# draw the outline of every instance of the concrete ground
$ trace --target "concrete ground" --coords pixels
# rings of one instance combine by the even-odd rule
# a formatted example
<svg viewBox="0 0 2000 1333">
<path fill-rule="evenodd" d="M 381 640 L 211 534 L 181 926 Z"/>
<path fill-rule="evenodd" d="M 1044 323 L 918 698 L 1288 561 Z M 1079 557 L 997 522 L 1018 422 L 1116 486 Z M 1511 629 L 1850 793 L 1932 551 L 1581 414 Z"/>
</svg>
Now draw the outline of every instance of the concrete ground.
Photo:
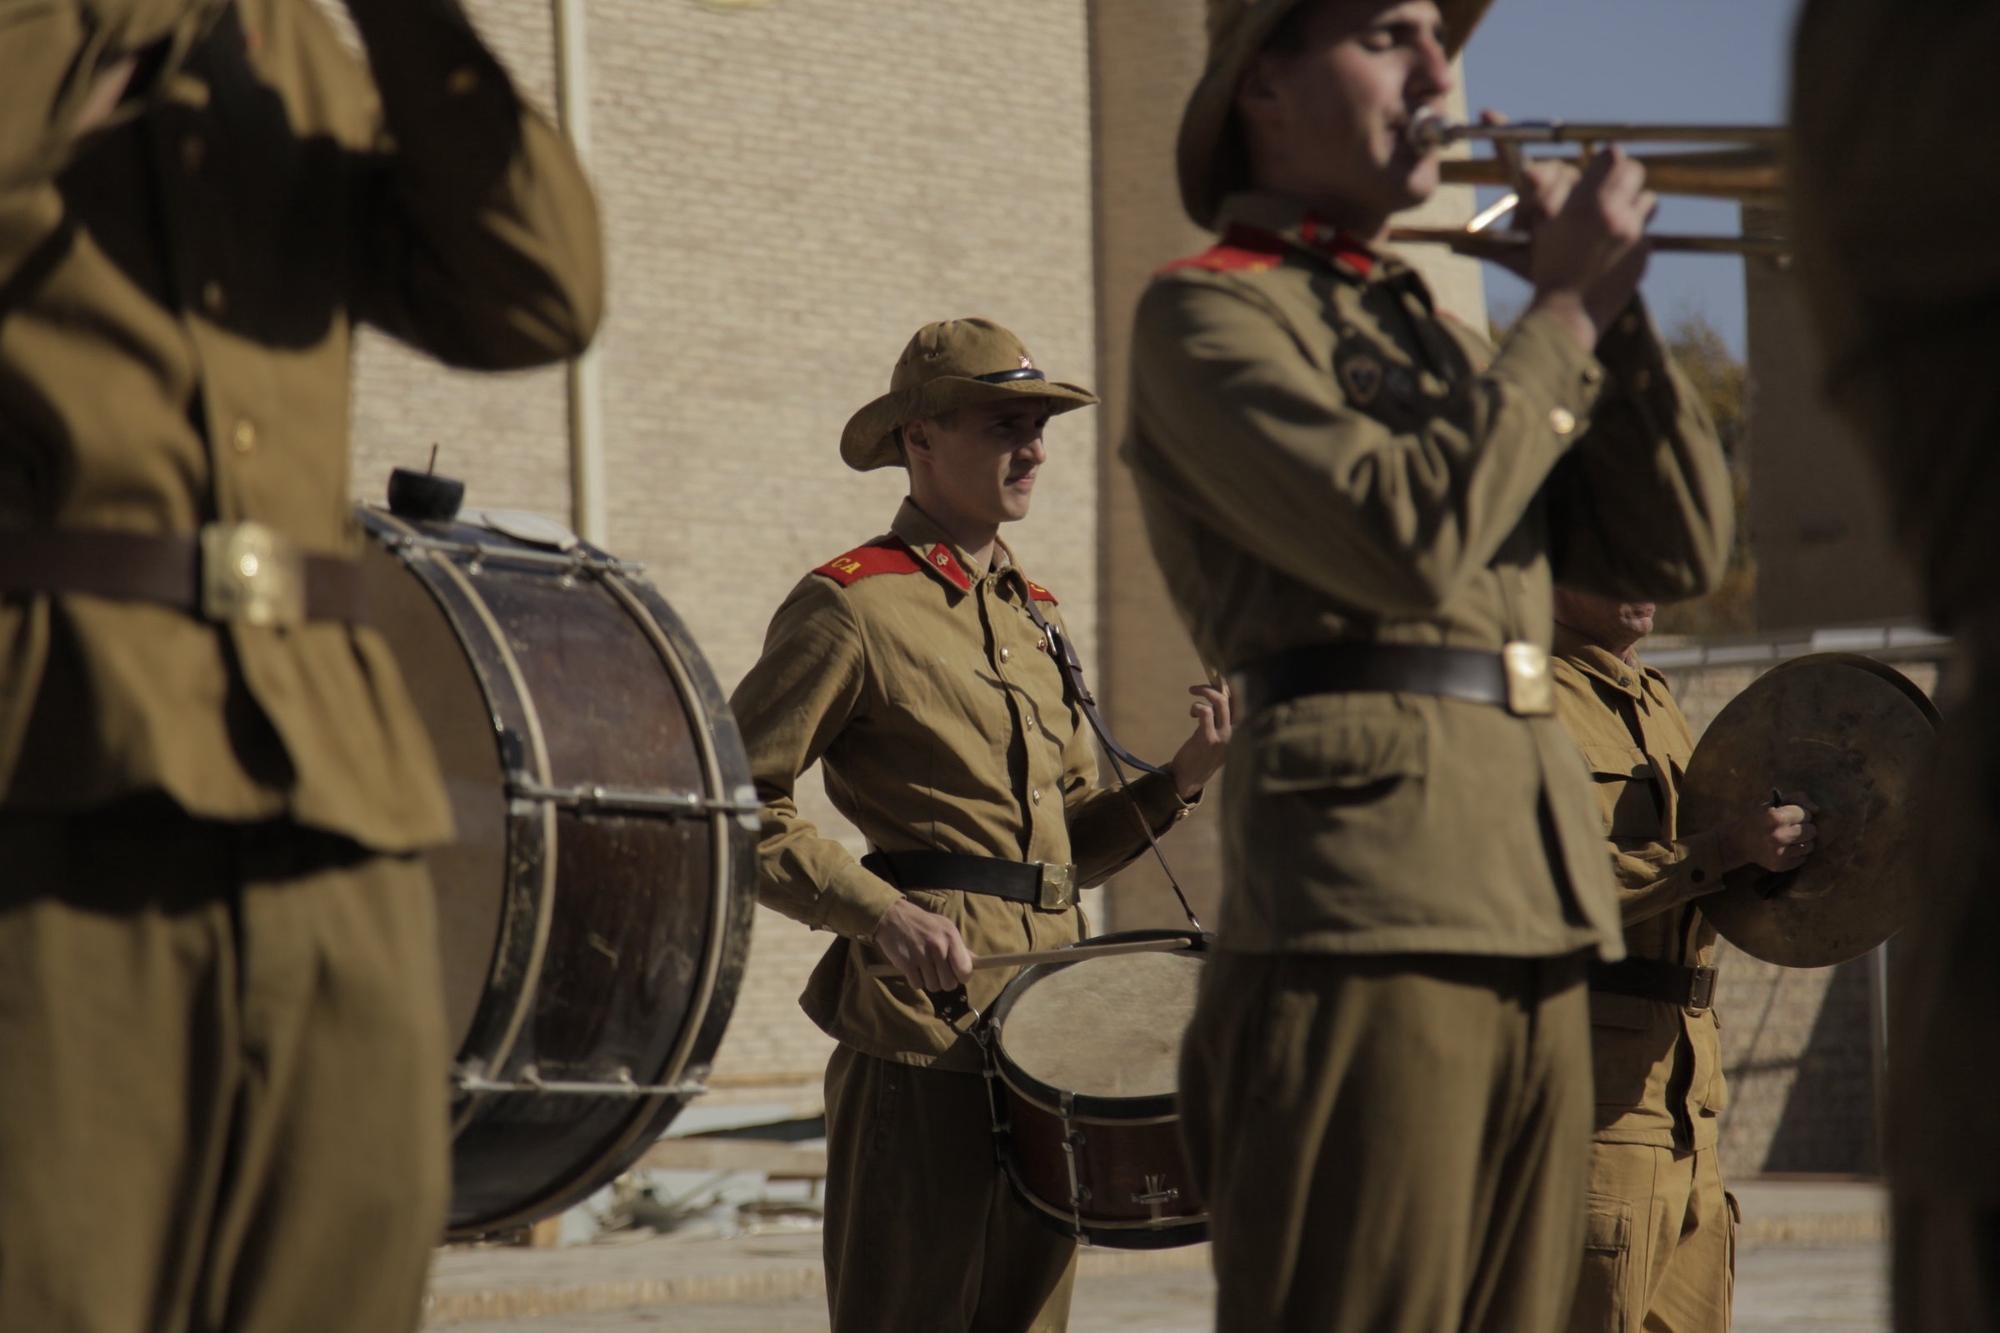
<svg viewBox="0 0 2000 1333">
<path fill-rule="evenodd" d="M 432 1325 L 469 1333 L 819 1333 L 827 1329 L 816 1233 L 792 1233 L 704 1240 L 658 1238 L 553 1251 L 491 1249 L 445 1252 L 434 1271 Z M 1882 1192 L 1874 1185 L 1838 1182 L 1752 1182 L 1737 1188 L 1746 1212 L 1735 1304 L 1735 1333 L 1888 1333 L 1885 1223 Z M 1175 1333 L 1211 1328 L 1212 1284 L 1203 1247 L 1145 1255 L 1087 1252 L 1070 1323 L 1073 1333 Z"/>
</svg>

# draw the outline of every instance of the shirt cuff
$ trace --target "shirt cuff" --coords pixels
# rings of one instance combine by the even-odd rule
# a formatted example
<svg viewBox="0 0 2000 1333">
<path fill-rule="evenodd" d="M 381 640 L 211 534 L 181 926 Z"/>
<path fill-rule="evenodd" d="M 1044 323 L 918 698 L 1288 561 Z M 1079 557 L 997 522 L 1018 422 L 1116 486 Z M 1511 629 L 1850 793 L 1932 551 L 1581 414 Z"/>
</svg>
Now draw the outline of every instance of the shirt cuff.
<svg viewBox="0 0 2000 1333">
<path fill-rule="evenodd" d="M 1607 328 L 1595 351 L 1608 377 L 1606 388 L 1651 405 L 1663 420 L 1671 420 L 1676 411 L 1674 379 L 1665 347 L 1641 298 L 1635 296 L 1624 312 Z"/>
<path fill-rule="evenodd" d="M 1146 823 L 1156 836 L 1163 833 L 1201 803 L 1203 792 L 1198 792 L 1192 801 L 1185 801 L 1179 796 L 1176 783 L 1171 774 L 1145 773 L 1130 783 L 1129 793 Z"/>
<path fill-rule="evenodd" d="M 1724 870 L 1720 830 L 1712 830 L 1676 841 L 1674 845 L 1677 855 L 1676 869 L 1704 894 L 1721 887 L 1724 879 Z"/>
<path fill-rule="evenodd" d="M 896 903 L 904 900 L 904 894 L 856 862 L 850 862 L 821 893 L 818 927 L 855 939 L 870 939 L 883 917 Z"/>
<path fill-rule="evenodd" d="M 1581 347 L 1556 317 L 1544 311 L 1531 311 L 1518 322 L 1488 372 L 1544 399 L 1550 425 L 1566 446 L 1582 437 L 1606 387 L 1607 371 L 1597 357 Z"/>
</svg>

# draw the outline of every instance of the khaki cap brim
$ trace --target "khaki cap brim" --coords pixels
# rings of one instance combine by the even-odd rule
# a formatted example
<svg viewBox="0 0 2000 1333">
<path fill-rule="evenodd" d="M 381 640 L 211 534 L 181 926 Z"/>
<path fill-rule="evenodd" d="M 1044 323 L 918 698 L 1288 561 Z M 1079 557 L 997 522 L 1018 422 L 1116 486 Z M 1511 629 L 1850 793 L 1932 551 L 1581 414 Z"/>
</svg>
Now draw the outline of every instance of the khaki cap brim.
<svg viewBox="0 0 2000 1333">
<path fill-rule="evenodd" d="M 1098 404 L 1099 398 L 1080 386 L 1033 377 L 995 382 L 960 376 L 940 376 L 912 389 L 887 393 L 858 410 L 846 425 L 841 442 L 841 457 L 852 468 L 863 471 L 904 464 L 897 433 L 908 423 L 977 404 L 1023 397 L 1048 399 L 1052 415 Z"/>
<path fill-rule="evenodd" d="M 1221 157 L 1232 146 L 1225 143 L 1238 88 L 1245 68 L 1282 20 L 1305 0 L 1249 0 L 1244 14 L 1238 18 L 1224 41 L 1211 50 L 1206 70 L 1193 91 L 1184 112 L 1177 143 L 1177 171 L 1183 203 L 1189 217 L 1201 227 L 1213 230 L 1227 186 Z M 1456 57 L 1493 0 L 1437 0 L 1448 30 L 1447 51 Z"/>
</svg>

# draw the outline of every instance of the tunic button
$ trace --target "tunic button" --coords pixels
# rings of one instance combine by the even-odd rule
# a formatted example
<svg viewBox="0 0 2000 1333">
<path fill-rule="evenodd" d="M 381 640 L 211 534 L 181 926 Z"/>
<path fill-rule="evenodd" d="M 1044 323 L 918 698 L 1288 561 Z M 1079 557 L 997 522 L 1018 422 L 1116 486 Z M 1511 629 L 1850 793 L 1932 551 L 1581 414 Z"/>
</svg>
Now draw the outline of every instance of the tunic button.
<svg viewBox="0 0 2000 1333">
<path fill-rule="evenodd" d="M 1574 416 L 1568 409 L 1558 406 L 1551 411 L 1549 419 L 1551 427 L 1558 436 L 1567 436 L 1575 429 L 1576 421 Z"/>
<path fill-rule="evenodd" d="M 1030 731 L 1034 730 L 1036 726 L 1036 721 L 1033 715 L 1031 714 L 1024 718 L 1024 728 Z"/>
<path fill-rule="evenodd" d="M 468 96 L 479 87 L 479 75 L 472 67 L 459 67 L 448 74 L 446 85 L 447 91 L 454 96 Z"/>
<path fill-rule="evenodd" d="M 205 160 L 205 143 L 198 135 L 188 135 L 181 142 L 181 159 L 185 170 L 190 173 L 199 171 Z"/>
<path fill-rule="evenodd" d="M 1035 789 L 1031 791 L 1031 799 L 1033 803 L 1038 804 L 1042 801 L 1042 794 L 1040 789 Z"/>
<path fill-rule="evenodd" d="M 235 451 L 240 454 L 247 454 L 256 446 L 257 434 L 254 424 L 247 420 L 237 422 L 231 436 L 231 442 Z"/>
<path fill-rule="evenodd" d="M 1633 373 L 1631 380 L 1632 387 L 1634 391 L 1643 393 L 1649 390 L 1653 381 L 1649 370 L 1642 368 Z"/>
<path fill-rule="evenodd" d="M 1011 648 L 1008 646 L 1002 646 L 999 650 L 998 654 L 1000 661 L 1004 663 L 1010 660 L 1011 654 Z"/>
<path fill-rule="evenodd" d="M 226 296 L 223 288 L 219 282 L 211 280 L 204 284 L 201 295 L 203 305 L 211 314 L 220 315 L 226 307 Z"/>
<path fill-rule="evenodd" d="M 1641 318 L 1635 313 L 1628 313 L 1621 318 L 1618 325 L 1622 331 L 1628 334 L 1635 334 L 1639 332 L 1641 327 Z"/>
</svg>

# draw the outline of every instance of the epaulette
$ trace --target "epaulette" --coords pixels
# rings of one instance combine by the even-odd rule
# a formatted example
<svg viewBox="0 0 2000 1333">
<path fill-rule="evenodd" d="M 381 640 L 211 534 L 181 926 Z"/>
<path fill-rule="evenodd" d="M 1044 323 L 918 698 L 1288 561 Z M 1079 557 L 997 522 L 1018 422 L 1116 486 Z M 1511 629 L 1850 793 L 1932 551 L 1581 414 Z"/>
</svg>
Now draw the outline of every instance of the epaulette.
<svg viewBox="0 0 2000 1333">
<path fill-rule="evenodd" d="M 1158 271 L 1162 274 L 1184 269 L 1198 269 L 1215 272 L 1263 272 L 1280 265 L 1286 253 L 1286 243 L 1279 235 L 1241 224 L 1234 224 L 1216 245 L 1198 255 L 1176 260 Z"/>
<path fill-rule="evenodd" d="M 1046 602 L 1052 605 L 1059 605 L 1058 600 L 1052 592 L 1029 579 L 1026 584 L 1034 600 Z"/>
<path fill-rule="evenodd" d="M 885 537 L 852 550 L 825 563 L 813 571 L 847 587 L 862 579 L 876 575 L 916 573 L 923 565 L 901 538 Z"/>
</svg>

